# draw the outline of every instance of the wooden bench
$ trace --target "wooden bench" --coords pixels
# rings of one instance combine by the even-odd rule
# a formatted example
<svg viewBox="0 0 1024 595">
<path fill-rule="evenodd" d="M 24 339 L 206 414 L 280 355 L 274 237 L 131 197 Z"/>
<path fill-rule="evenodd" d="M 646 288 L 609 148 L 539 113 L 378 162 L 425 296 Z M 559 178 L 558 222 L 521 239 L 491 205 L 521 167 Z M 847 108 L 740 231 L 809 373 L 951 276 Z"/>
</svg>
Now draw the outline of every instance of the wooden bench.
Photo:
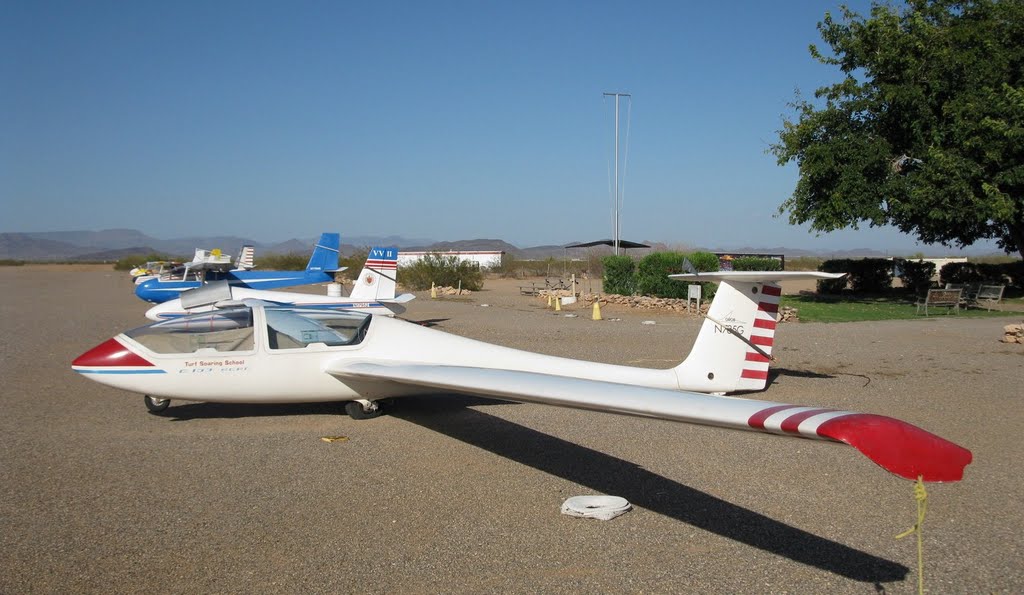
<svg viewBox="0 0 1024 595">
<path fill-rule="evenodd" d="M 920 314 L 922 306 L 927 317 L 929 307 L 947 307 L 947 315 L 952 308 L 958 315 L 960 308 L 962 289 L 930 289 L 925 297 L 918 299 L 917 306 L 917 314 Z"/>
<path fill-rule="evenodd" d="M 534 296 L 538 295 L 541 288 L 534 283 L 529 284 L 531 285 L 525 286 L 519 286 L 519 290 L 522 295 L 527 295 Z"/>
<path fill-rule="evenodd" d="M 988 311 L 1000 304 L 1005 289 L 1005 285 L 982 285 L 974 298 L 974 305 L 984 306 Z"/>
</svg>

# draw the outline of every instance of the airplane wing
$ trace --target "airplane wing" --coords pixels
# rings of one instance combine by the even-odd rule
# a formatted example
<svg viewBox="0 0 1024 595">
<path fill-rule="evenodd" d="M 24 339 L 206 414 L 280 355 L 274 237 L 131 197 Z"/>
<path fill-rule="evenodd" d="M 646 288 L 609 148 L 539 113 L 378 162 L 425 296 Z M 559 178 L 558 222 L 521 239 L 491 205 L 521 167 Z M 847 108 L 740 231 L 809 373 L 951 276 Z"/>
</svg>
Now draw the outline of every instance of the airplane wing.
<svg viewBox="0 0 1024 595">
<path fill-rule="evenodd" d="M 340 379 L 388 381 L 404 385 L 494 397 L 514 401 L 537 403 L 737 429 L 845 443 L 855 448 L 883 468 L 903 478 L 939 482 L 961 480 L 965 466 L 973 459 L 970 451 L 906 422 L 883 416 L 696 393 L 676 391 L 512 370 L 414 364 L 385 364 L 362 361 L 342 360 L 328 364 L 325 371 Z"/>
</svg>

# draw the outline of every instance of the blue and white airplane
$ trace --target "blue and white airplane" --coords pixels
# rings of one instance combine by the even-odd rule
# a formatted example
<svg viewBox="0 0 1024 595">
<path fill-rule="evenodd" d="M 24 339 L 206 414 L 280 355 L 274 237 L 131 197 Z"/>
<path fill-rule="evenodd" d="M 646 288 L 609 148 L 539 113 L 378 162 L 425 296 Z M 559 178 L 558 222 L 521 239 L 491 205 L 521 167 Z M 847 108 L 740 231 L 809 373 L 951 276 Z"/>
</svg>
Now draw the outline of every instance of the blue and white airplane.
<svg viewBox="0 0 1024 595">
<path fill-rule="evenodd" d="M 336 233 L 323 233 L 315 247 L 307 267 L 303 271 L 213 270 L 196 271 L 194 279 L 174 280 L 163 278 L 150 279 L 136 286 L 135 293 L 142 300 L 153 303 L 160 303 L 177 298 L 182 291 L 196 288 L 213 281 L 226 281 L 232 286 L 256 289 L 272 289 L 300 285 L 334 282 L 334 273 L 341 269 L 338 265 L 340 241 L 340 235 Z"/>
<path fill-rule="evenodd" d="M 242 306 L 254 300 L 267 304 L 314 309 L 349 310 L 372 314 L 391 316 L 404 313 L 406 307 L 402 305 L 416 297 L 410 293 L 396 296 L 397 248 L 372 248 L 368 254 L 366 262 L 349 296 L 339 295 L 319 295 L 307 293 L 251 289 L 229 285 L 224 281 L 211 283 L 202 287 L 182 292 L 179 297 L 153 306 L 145 315 L 156 322 L 223 308 Z"/>
</svg>

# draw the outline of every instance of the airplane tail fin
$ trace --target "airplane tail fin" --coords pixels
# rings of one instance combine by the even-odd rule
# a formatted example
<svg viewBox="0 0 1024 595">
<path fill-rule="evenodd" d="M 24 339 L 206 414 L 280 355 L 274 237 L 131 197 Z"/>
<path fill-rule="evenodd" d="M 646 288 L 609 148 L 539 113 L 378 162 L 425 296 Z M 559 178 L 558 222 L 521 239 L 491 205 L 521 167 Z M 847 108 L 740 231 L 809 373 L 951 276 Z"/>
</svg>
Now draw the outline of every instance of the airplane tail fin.
<svg viewBox="0 0 1024 595">
<path fill-rule="evenodd" d="M 312 255 L 306 268 L 306 272 L 333 272 L 339 270 L 340 244 L 340 235 L 337 233 L 323 233 L 314 248 Z"/>
<path fill-rule="evenodd" d="M 249 270 L 255 268 L 254 259 L 254 246 L 250 245 L 243 245 L 236 262 L 236 269 Z"/>
<path fill-rule="evenodd" d="M 698 282 L 721 281 L 689 356 L 675 369 L 680 389 L 712 393 L 761 390 L 766 388 L 782 290 L 777 282 L 784 280 L 836 278 L 844 275 L 812 272 L 750 271 L 722 272 L 712 273 L 669 275 L 673 278 Z"/>
<path fill-rule="evenodd" d="M 375 301 L 395 299 L 397 270 L 398 249 L 394 247 L 387 248 L 371 248 L 368 254 L 366 262 L 349 296 L 353 300 Z"/>
</svg>

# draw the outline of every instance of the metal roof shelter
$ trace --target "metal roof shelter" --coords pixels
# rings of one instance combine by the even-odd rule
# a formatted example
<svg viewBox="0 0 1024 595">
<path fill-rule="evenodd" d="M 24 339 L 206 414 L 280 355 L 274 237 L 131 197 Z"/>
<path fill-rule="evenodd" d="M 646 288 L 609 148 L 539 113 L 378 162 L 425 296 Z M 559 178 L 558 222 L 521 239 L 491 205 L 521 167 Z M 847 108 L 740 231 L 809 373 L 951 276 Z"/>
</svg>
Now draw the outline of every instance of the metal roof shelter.
<svg viewBox="0 0 1024 595">
<path fill-rule="evenodd" d="M 605 245 L 614 247 L 615 241 L 611 239 L 604 239 L 595 241 L 572 244 L 563 247 L 566 248 L 579 248 L 592 247 L 600 245 Z M 618 242 L 618 246 L 623 249 L 638 248 L 648 248 L 651 246 L 643 244 L 620 239 Z"/>
</svg>

